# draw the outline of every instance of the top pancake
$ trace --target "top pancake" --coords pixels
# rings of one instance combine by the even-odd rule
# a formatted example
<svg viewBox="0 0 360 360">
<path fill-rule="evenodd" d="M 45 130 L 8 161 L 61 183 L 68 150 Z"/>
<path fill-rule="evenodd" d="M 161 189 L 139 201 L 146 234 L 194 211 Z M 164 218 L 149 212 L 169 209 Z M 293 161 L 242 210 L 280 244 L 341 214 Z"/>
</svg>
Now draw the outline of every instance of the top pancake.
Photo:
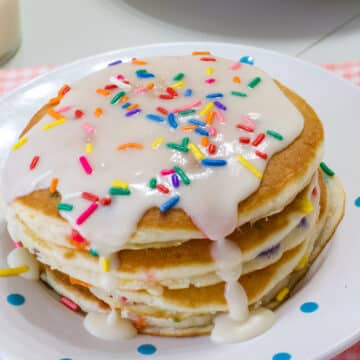
<svg viewBox="0 0 360 360">
<path fill-rule="evenodd" d="M 312 108 L 298 95 L 288 88 L 276 81 L 280 89 L 301 113 L 304 119 L 304 128 L 299 137 L 286 148 L 272 157 L 267 166 L 259 188 L 251 195 L 239 203 L 238 208 L 239 225 L 251 220 L 255 220 L 281 210 L 285 206 L 301 191 L 310 180 L 317 167 L 321 157 L 324 134 L 320 120 Z M 161 213 L 157 207 L 146 210 L 139 222 L 135 232 L 127 245 L 129 248 L 147 245 L 155 242 L 172 242 L 177 240 L 182 241 L 192 238 L 200 238 L 204 237 L 194 224 L 189 216 L 181 208 L 171 209 L 165 213 Z M 57 197 L 50 196 L 49 190 L 40 190 L 19 198 L 15 202 L 20 210 L 24 208 L 33 212 L 40 220 L 42 216 L 50 217 L 52 221 L 55 221 L 58 227 L 63 227 L 63 232 L 70 232 L 70 227 L 57 211 L 56 206 L 61 200 L 61 196 Z M 24 130 L 23 134 L 40 121 L 48 109 L 49 105 L 45 105 L 31 120 Z"/>
</svg>

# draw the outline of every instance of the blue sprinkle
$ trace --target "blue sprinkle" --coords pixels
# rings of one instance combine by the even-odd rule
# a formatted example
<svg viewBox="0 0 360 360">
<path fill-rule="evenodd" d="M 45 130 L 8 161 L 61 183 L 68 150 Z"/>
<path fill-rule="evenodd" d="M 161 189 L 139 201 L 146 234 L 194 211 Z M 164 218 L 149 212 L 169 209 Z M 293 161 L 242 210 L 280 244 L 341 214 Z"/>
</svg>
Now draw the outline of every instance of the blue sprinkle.
<svg viewBox="0 0 360 360">
<path fill-rule="evenodd" d="M 158 115 L 152 114 L 147 114 L 146 117 L 147 119 L 158 122 L 164 122 L 165 120 L 164 118 Z"/>
<path fill-rule="evenodd" d="M 207 166 L 218 167 L 227 165 L 227 161 L 222 159 L 210 159 L 206 158 L 200 161 L 203 166 Z"/>
<path fill-rule="evenodd" d="M 225 105 L 218 101 L 214 101 L 214 105 L 220 109 L 223 110 L 227 110 L 227 107 Z"/>
<path fill-rule="evenodd" d="M 178 127 L 178 123 L 176 122 L 175 115 L 173 113 L 169 113 L 167 119 L 170 127 L 176 129 Z"/>
<path fill-rule="evenodd" d="M 160 206 L 160 210 L 161 212 L 165 212 L 174 206 L 179 202 L 180 198 L 180 196 L 179 195 L 175 195 L 172 197 L 167 201 Z"/>
<path fill-rule="evenodd" d="M 208 125 L 204 122 L 199 120 L 194 119 L 190 119 L 189 121 L 188 119 L 188 123 L 194 125 L 195 125 L 199 126 L 204 127 Z"/>
<path fill-rule="evenodd" d="M 360 207 L 360 197 L 359 197 L 355 200 L 354 204 L 355 202 L 355 206 Z"/>
<path fill-rule="evenodd" d="M 206 98 L 210 99 L 217 98 L 223 98 L 224 95 L 221 93 L 213 93 L 206 95 Z"/>
<path fill-rule="evenodd" d="M 147 72 L 142 70 L 138 70 L 137 72 L 136 70 L 136 74 L 138 78 L 144 78 L 142 79 L 149 78 L 154 78 L 155 76 L 154 74 L 150 73 Z"/>
<path fill-rule="evenodd" d="M 243 56 L 240 60 L 241 63 L 249 64 L 250 65 L 254 65 L 255 62 L 253 57 L 251 56 Z"/>
<path fill-rule="evenodd" d="M 281 244 L 279 243 L 263 251 L 256 256 L 261 257 L 267 256 L 270 257 L 280 249 Z"/>
<path fill-rule="evenodd" d="M 274 356 L 273 354 L 272 360 L 289 360 L 293 357 L 288 353 L 282 352 L 280 353 L 276 353 Z"/>
<path fill-rule="evenodd" d="M 16 306 L 20 306 L 24 304 L 25 302 L 25 297 L 23 295 L 15 293 L 11 294 L 10 293 L 7 297 L 7 302 L 11 305 Z"/>
<path fill-rule="evenodd" d="M 124 109 L 130 106 L 132 104 L 129 102 L 124 103 L 121 107 L 122 108 Z"/>
<path fill-rule="evenodd" d="M 157 349 L 154 345 L 150 344 L 142 344 L 144 345 L 140 345 L 137 349 L 138 352 L 143 355 L 151 355 L 155 353 L 156 353 Z"/>
<path fill-rule="evenodd" d="M 300 310 L 305 313 L 311 313 L 316 311 L 319 307 L 319 305 L 315 302 L 305 302 L 307 303 L 303 303 L 300 307 Z"/>
<path fill-rule="evenodd" d="M 307 218 L 305 217 L 303 217 L 300 221 L 298 225 L 296 226 L 299 227 L 306 227 L 307 225 Z"/>
<path fill-rule="evenodd" d="M 178 188 L 180 185 L 180 183 L 179 178 L 177 174 L 172 174 L 171 178 L 172 184 L 174 188 Z"/>
<path fill-rule="evenodd" d="M 59 360 L 73 360 L 70 358 L 62 358 Z"/>
<path fill-rule="evenodd" d="M 127 117 L 134 115 L 140 112 L 141 112 L 141 110 L 137 108 L 138 109 L 134 109 L 130 111 L 125 114 Z"/>
<path fill-rule="evenodd" d="M 108 66 L 112 66 L 117 65 L 122 63 L 122 60 L 118 60 L 114 61 L 108 64 Z"/>
<path fill-rule="evenodd" d="M 184 93 L 184 96 L 188 97 L 192 96 L 192 89 L 186 89 Z"/>
<path fill-rule="evenodd" d="M 198 134 L 202 136 L 209 136 L 209 135 L 208 131 L 205 130 L 201 128 L 196 128 L 194 131 Z"/>
</svg>

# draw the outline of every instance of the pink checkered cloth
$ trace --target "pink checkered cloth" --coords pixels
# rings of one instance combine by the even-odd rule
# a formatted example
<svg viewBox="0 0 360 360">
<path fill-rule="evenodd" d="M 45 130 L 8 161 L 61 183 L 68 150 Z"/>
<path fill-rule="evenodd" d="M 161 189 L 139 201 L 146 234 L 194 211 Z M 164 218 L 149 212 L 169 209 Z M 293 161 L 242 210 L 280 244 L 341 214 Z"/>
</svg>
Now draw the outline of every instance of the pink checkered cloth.
<svg viewBox="0 0 360 360">
<path fill-rule="evenodd" d="M 0 95 L 14 88 L 22 83 L 32 79 L 57 67 L 53 65 L 46 65 L 44 66 L 37 66 L 28 68 L 10 69 L 0 69 Z M 338 75 L 347 79 L 360 86 L 360 61 L 355 61 L 353 62 L 349 62 L 333 64 L 323 64 L 322 66 L 327 69 L 334 72 Z M 332 360 L 360 360 L 360 342 L 336 357 Z"/>
</svg>

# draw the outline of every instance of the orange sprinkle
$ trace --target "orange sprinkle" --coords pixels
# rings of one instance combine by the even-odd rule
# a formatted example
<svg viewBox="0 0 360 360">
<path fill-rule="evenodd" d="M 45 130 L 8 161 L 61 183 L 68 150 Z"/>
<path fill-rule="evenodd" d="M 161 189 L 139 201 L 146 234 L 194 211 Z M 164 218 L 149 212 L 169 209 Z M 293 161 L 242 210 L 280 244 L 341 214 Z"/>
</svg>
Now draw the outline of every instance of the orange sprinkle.
<svg viewBox="0 0 360 360">
<path fill-rule="evenodd" d="M 215 116 L 215 112 L 213 111 L 209 111 L 207 114 L 206 118 L 205 120 L 206 124 L 211 125 L 213 124 L 214 116 Z"/>
<path fill-rule="evenodd" d="M 59 97 L 52 98 L 49 100 L 49 104 L 55 106 L 59 104 L 62 98 L 61 96 L 57 96 Z"/>
<path fill-rule="evenodd" d="M 62 119 L 63 117 L 62 115 L 58 113 L 52 108 L 51 108 L 47 110 L 48 115 L 49 115 L 57 120 Z"/>
<path fill-rule="evenodd" d="M 96 88 L 96 92 L 99 94 L 106 96 L 110 95 L 110 91 L 102 88 L 98 88 L 97 90 Z"/>
<path fill-rule="evenodd" d="M 184 125 L 186 126 L 182 126 L 181 129 L 183 131 L 190 131 L 194 130 L 199 126 L 195 125 Z"/>
<path fill-rule="evenodd" d="M 144 65 L 148 63 L 144 60 L 134 59 L 132 59 L 132 64 L 135 65 Z"/>
<path fill-rule="evenodd" d="M 71 89 L 69 85 L 68 84 L 64 84 L 59 90 L 58 92 L 58 96 L 61 97 L 62 97 Z"/>
<path fill-rule="evenodd" d="M 98 117 L 102 116 L 103 112 L 103 109 L 101 107 L 97 107 L 94 112 L 94 114 L 97 118 Z"/>
<path fill-rule="evenodd" d="M 135 103 L 131 105 L 126 108 L 126 111 L 129 111 L 135 109 L 139 107 L 139 104 Z"/>
<path fill-rule="evenodd" d="M 152 83 L 149 83 L 146 85 L 147 89 L 151 90 L 152 89 L 154 88 L 154 83 L 150 82 Z"/>
<path fill-rule="evenodd" d="M 124 143 L 126 144 L 119 145 L 117 148 L 117 150 L 121 150 L 120 151 L 128 149 L 136 149 L 140 150 L 143 149 L 143 145 L 142 145 L 138 143 Z"/>
<path fill-rule="evenodd" d="M 209 142 L 209 141 L 208 137 L 205 136 L 201 138 L 201 144 L 203 147 L 207 147 Z"/>
<path fill-rule="evenodd" d="M 120 103 L 124 103 L 128 101 L 129 99 L 130 98 L 126 95 L 125 95 L 120 99 Z"/>
<path fill-rule="evenodd" d="M 76 278 L 69 276 L 69 280 L 72 285 L 78 285 L 88 288 L 92 287 L 91 286 L 91 285 Z"/>
<path fill-rule="evenodd" d="M 192 55 L 195 56 L 207 55 L 211 55 L 211 52 L 209 51 L 196 51 L 192 52 Z"/>
<path fill-rule="evenodd" d="M 233 82 L 237 83 L 241 83 L 241 81 L 239 77 L 237 76 L 235 76 L 232 78 Z"/>
<path fill-rule="evenodd" d="M 49 189 L 50 193 L 53 194 L 57 191 L 57 186 L 59 181 L 58 178 L 53 178 L 51 181 Z"/>
<path fill-rule="evenodd" d="M 140 331 L 145 328 L 147 327 L 147 323 L 146 321 L 143 317 L 139 317 L 135 320 L 133 320 L 135 328 Z"/>
</svg>

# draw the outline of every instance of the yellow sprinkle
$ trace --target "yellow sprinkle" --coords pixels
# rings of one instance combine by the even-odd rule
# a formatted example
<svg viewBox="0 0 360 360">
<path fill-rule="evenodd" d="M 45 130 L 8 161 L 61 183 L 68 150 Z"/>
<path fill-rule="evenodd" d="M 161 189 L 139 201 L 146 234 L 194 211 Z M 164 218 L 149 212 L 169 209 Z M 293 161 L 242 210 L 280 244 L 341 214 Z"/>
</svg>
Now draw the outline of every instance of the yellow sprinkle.
<svg viewBox="0 0 360 360">
<path fill-rule="evenodd" d="M 295 268 L 296 271 L 302 270 L 307 264 L 308 262 L 308 254 L 304 254 L 303 256 Z"/>
<path fill-rule="evenodd" d="M 112 186 L 114 187 L 118 187 L 126 189 L 128 189 L 129 185 L 128 183 L 123 181 L 117 180 L 113 180 L 112 182 Z"/>
<path fill-rule="evenodd" d="M 276 300 L 279 302 L 281 302 L 286 298 L 289 293 L 289 288 L 283 288 L 276 296 Z"/>
<path fill-rule="evenodd" d="M 101 267 L 103 272 L 109 272 L 110 270 L 110 259 L 105 257 L 101 258 Z"/>
<path fill-rule="evenodd" d="M 263 174 L 255 167 L 250 163 L 242 156 L 241 155 L 237 155 L 236 157 L 239 162 L 246 168 L 256 176 L 257 178 L 262 179 Z"/>
<path fill-rule="evenodd" d="M 184 86 L 185 84 L 185 82 L 184 81 L 180 81 L 171 85 L 172 88 L 179 88 Z"/>
<path fill-rule="evenodd" d="M 214 69 L 210 67 L 208 67 L 208 69 L 207 67 L 205 71 L 207 75 L 211 75 L 214 71 Z"/>
<path fill-rule="evenodd" d="M 313 211 L 313 206 L 312 202 L 308 199 L 305 199 L 302 204 L 301 210 L 307 214 Z"/>
<path fill-rule="evenodd" d="M 165 139 L 163 137 L 159 137 L 153 141 L 151 145 L 152 148 L 154 149 L 158 148 Z"/>
<path fill-rule="evenodd" d="M 18 267 L 10 268 L 0 269 L 0 277 L 15 276 L 26 272 L 30 269 L 29 268 L 28 266 L 20 266 Z"/>
<path fill-rule="evenodd" d="M 204 116 L 205 115 L 214 107 L 214 103 L 211 102 L 207 104 L 200 112 L 200 116 Z"/>
<path fill-rule="evenodd" d="M 24 137 L 20 139 L 17 143 L 13 145 L 12 149 L 15 151 L 22 147 L 28 140 L 28 138 Z"/>
<path fill-rule="evenodd" d="M 195 158 L 199 161 L 201 161 L 205 157 L 203 153 L 202 154 L 201 150 L 197 147 L 198 146 L 192 143 L 189 143 L 188 146 L 189 149 Z"/>
<path fill-rule="evenodd" d="M 62 124 L 66 121 L 65 118 L 62 118 L 58 120 L 47 124 L 43 126 L 43 130 L 48 130 L 52 128 Z"/>
<path fill-rule="evenodd" d="M 85 152 L 88 153 L 92 153 L 93 149 L 93 144 L 89 143 L 86 143 L 85 148 Z"/>
</svg>

